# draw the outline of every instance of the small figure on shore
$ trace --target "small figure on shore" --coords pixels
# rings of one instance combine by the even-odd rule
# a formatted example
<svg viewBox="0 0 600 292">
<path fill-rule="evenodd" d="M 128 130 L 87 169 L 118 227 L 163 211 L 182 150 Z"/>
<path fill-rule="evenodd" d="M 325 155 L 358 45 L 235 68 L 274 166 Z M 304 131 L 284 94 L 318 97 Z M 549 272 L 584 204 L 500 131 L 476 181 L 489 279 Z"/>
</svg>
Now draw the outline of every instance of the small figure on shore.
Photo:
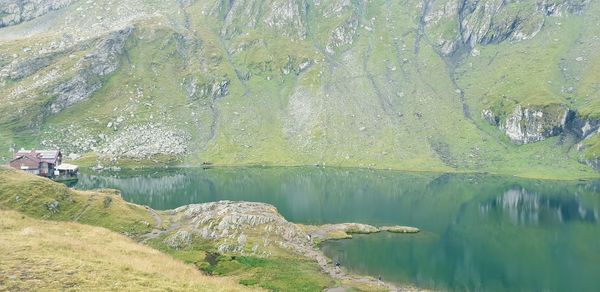
<svg viewBox="0 0 600 292">
<path fill-rule="evenodd" d="M 379 275 L 378 278 L 379 281 L 383 281 L 383 279 L 381 275 Z"/>
<path fill-rule="evenodd" d="M 341 262 L 335 262 L 335 270 L 338 274 L 341 270 L 340 267 L 343 266 L 339 263 Z"/>
<path fill-rule="evenodd" d="M 312 235 L 311 234 L 307 234 L 307 237 L 310 242 L 312 242 Z"/>
</svg>

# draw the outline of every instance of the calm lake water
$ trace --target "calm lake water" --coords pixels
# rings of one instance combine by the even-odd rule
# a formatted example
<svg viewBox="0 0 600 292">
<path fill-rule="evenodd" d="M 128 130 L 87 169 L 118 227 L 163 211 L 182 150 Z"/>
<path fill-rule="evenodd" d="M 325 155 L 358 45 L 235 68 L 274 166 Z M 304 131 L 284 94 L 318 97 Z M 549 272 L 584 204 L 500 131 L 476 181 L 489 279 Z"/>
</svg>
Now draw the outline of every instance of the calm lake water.
<svg viewBox="0 0 600 292">
<path fill-rule="evenodd" d="M 448 290 L 519 291 L 600 291 L 600 182 L 555 182 L 477 175 L 420 174 L 384 171 L 309 168 L 236 168 L 232 169 L 182 169 L 83 175 L 76 187 L 84 189 L 101 188 L 115 188 L 121 190 L 125 200 L 159 209 L 172 209 L 186 204 L 225 200 L 238 200 L 264 202 L 275 205 L 289 221 L 312 224 L 356 222 L 378 225 L 408 225 L 418 227 L 423 231 L 416 235 L 399 235 L 384 233 L 373 235 L 356 235 L 354 239 L 327 243 L 322 247 L 325 253 L 348 269 L 357 273 L 383 277 L 387 281 L 413 284 L 421 287 Z"/>
</svg>

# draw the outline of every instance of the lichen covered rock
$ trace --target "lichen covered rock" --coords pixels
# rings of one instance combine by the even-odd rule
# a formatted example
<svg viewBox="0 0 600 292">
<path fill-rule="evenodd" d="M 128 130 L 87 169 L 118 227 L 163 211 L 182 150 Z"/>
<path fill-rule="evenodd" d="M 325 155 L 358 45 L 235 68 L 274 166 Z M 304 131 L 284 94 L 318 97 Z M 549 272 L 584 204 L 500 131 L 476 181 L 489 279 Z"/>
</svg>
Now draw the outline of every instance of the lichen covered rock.
<svg viewBox="0 0 600 292">
<path fill-rule="evenodd" d="M 164 241 L 165 244 L 170 247 L 175 249 L 179 249 L 183 247 L 188 246 L 192 241 L 192 234 L 187 231 L 183 230 L 178 230 L 178 231 L 171 235 L 167 237 Z"/>
</svg>

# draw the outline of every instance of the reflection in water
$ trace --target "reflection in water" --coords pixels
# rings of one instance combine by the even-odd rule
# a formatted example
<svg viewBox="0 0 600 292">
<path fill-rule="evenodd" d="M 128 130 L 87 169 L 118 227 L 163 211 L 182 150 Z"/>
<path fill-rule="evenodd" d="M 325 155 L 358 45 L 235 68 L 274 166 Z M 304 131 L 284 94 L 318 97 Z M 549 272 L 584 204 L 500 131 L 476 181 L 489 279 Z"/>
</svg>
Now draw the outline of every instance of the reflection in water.
<svg viewBox="0 0 600 292">
<path fill-rule="evenodd" d="M 187 204 L 223 200 L 259 201 L 275 205 L 285 218 L 293 222 L 312 224 L 356 222 L 378 225 L 409 225 L 419 227 L 423 233 L 411 236 L 384 233 L 366 236 L 356 236 L 351 240 L 329 242 L 323 245 L 324 252 L 352 271 L 373 276 L 382 275 L 386 280 L 401 283 L 411 282 L 423 287 L 441 290 L 480 291 L 600 291 L 600 264 L 600 226 L 597 222 L 600 208 L 599 183 L 577 182 L 555 182 L 475 175 L 442 175 L 347 169 L 297 168 L 243 168 L 239 169 L 182 169 L 81 176 L 77 188 L 116 188 L 121 190 L 125 200 L 159 209 L 171 209 Z"/>
<path fill-rule="evenodd" d="M 500 211 L 504 212 L 510 219 L 513 224 L 523 225 L 530 224 L 536 225 L 541 224 L 548 224 L 552 222 L 566 223 L 574 221 L 578 221 L 592 223 L 598 222 L 598 210 L 583 207 L 581 203 L 575 195 L 566 197 L 548 197 L 535 192 L 530 192 L 523 188 L 512 188 L 492 200 L 480 205 L 480 210 L 482 214 L 487 214 Z"/>
<path fill-rule="evenodd" d="M 84 175 L 79 179 L 78 186 L 93 186 L 96 188 L 112 188 L 117 189 L 126 194 L 141 194 L 148 197 L 164 196 L 164 194 L 177 192 L 178 189 L 185 187 L 187 183 L 187 175 L 175 173 L 176 174 L 170 174 L 162 175 L 159 177 L 153 177 L 150 175 L 145 175 L 126 177 L 110 176 Z"/>
</svg>

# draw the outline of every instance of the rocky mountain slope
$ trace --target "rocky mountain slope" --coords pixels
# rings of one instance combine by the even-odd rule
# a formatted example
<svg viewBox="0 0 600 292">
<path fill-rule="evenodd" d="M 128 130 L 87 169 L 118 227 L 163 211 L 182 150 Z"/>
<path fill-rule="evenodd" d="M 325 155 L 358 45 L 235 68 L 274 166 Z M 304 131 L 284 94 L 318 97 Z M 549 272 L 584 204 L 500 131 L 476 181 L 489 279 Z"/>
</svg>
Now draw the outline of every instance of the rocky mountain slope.
<svg viewBox="0 0 600 292">
<path fill-rule="evenodd" d="M 68 154 L 94 153 L 102 162 L 126 159 L 184 159 L 184 163 L 307 165 L 311 164 L 442 171 L 484 171 L 531 176 L 568 177 L 594 176 L 600 162 L 599 116 L 600 44 L 600 3 L 587 0 L 416 0 L 396 1 L 302 0 L 56 1 L 44 0 L 28 1 L 6 0 L 0 2 L 0 119 L 0 150 L 7 160 L 12 149 L 23 147 L 59 147 Z"/>
</svg>

